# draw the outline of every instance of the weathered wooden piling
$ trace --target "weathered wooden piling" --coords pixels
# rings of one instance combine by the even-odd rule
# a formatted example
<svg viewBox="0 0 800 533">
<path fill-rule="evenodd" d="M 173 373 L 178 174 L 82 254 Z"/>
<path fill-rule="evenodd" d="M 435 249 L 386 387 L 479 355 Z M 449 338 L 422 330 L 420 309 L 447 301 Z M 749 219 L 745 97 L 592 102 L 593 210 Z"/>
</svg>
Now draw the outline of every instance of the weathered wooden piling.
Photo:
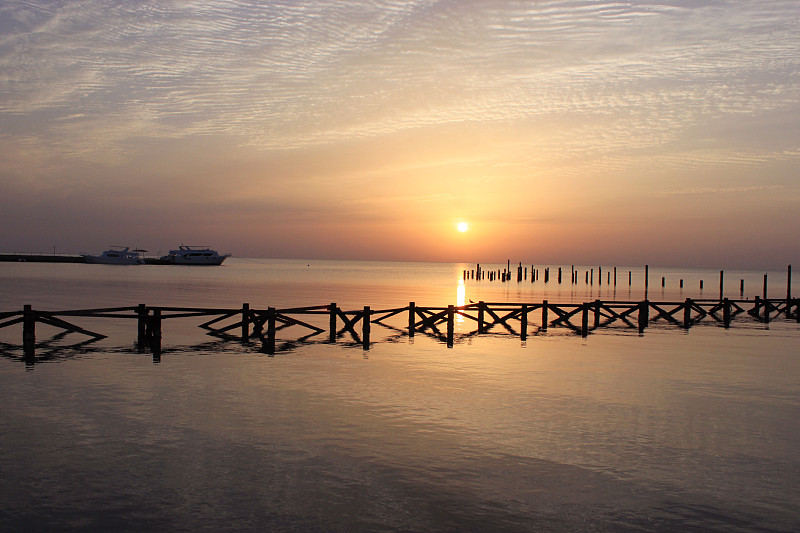
<svg viewBox="0 0 800 533">
<path fill-rule="evenodd" d="M 721 302 L 724 298 L 724 271 L 720 269 L 719 293 L 719 299 Z"/>
<path fill-rule="evenodd" d="M 337 303 L 330 303 L 329 308 L 329 340 L 332 344 L 336 342 L 337 334 Z"/>
<path fill-rule="evenodd" d="M 617 267 L 614 267 L 613 270 L 613 283 L 615 287 L 617 284 Z"/>
<path fill-rule="evenodd" d="M 144 348 L 147 343 L 147 329 L 148 311 L 145 304 L 138 304 L 136 309 L 137 319 L 137 347 L 140 349 Z"/>
<path fill-rule="evenodd" d="M 581 337 L 588 337 L 588 323 L 589 303 L 583 303 L 581 310 Z"/>
<path fill-rule="evenodd" d="M 642 333 L 649 323 L 649 301 L 646 299 L 639 304 L 638 319 L 639 332 Z"/>
<path fill-rule="evenodd" d="M 455 312 L 453 304 L 448 305 L 447 312 L 447 347 L 452 348 L 454 344 L 454 322 Z"/>
<path fill-rule="evenodd" d="M 524 341 L 527 339 L 528 315 L 528 305 L 523 304 L 521 308 L 520 320 L 521 324 L 520 325 L 521 329 L 520 334 L 521 340 Z"/>
<path fill-rule="evenodd" d="M 148 339 L 151 351 L 155 357 L 156 356 L 160 355 L 162 350 L 162 310 L 159 308 L 153 308 L 151 317 L 148 322 L 149 326 L 148 331 Z"/>
<path fill-rule="evenodd" d="M 562 269 L 560 266 L 558 269 L 558 284 L 561 284 L 562 282 Z"/>
<path fill-rule="evenodd" d="M 414 337 L 415 332 L 415 328 L 414 326 L 416 318 L 416 309 L 415 302 L 411 301 L 413 302 L 409 302 L 408 315 L 408 333 L 409 337 Z"/>
<path fill-rule="evenodd" d="M 548 300 L 544 300 L 542 306 L 542 319 L 541 330 L 546 331 L 548 327 L 549 320 L 548 315 L 548 306 L 549 308 Z"/>
<path fill-rule="evenodd" d="M 370 346 L 371 318 L 371 311 L 370 306 L 364 306 L 363 311 L 362 323 L 363 347 L 366 350 L 368 350 Z"/>
<path fill-rule="evenodd" d="M 787 268 L 787 291 L 785 312 L 787 319 L 791 313 L 792 304 L 791 289 L 791 285 L 792 267 L 790 263 Z"/>
<path fill-rule="evenodd" d="M 649 265 L 645 265 L 645 298 L 647 298 L 649 285 Z"/>
<path fill-rule="evenodd" d="M 700 290 L 702 291 L 704 287 L 704 281 L 702 280 L 700 280 L 699 285 Z"/>
<path fill-rule="evenodd" d="M 245 342 L 249 339 L 250 333 L 250 308 L 249 303 L 243 303 L 242 310 L 241 336 L 241 341 Z"/>
<path fill-rule="evenodd" d="M 485 329 L 485 301 L 479 301 L 478 306 L 478 314 L 477 318 L 478 328 L 478 333 L 483 333 Z"/>
<path fill-rule="evenodd" d="M 268 355 L 275 355 L 276 339 L 276 310 L 272 307 L 268 307 L 267 312 L 267 331 L 266 342 L 264 348 Z"/>
<path fill-rule="evenodd" d="M 768 275 L 765 273 L 763 276 L 763 299 L 765 300 L 767 299 L 768 285 Z"/>
<path fill-rule="evenodd" d="M 594 328 L 596 329 L 599 327 L 601 314 L 601 306 L 602 306 L 601 302 L 598 298 L 594 303 Z"/>
<path fill-rule="evenodd" d="M 633 285 L 632 284 L 632 271 L 629 271 L 628 282 L 629 280 L 629 286 Z"/>
<path fill-rule="evenodd" d="M 681 278 L 679 282 L 679 286 L 682 290 L 684 286 L 684 280 L 682 279 Z"/>
<path fill-rule="evenodd" d="M 693 302 L 689 297 L 685 301 L 683 309 L 684 313 L 683 318 L 683 325 L 684 329 L 689 329 L 691 325 L 691 313 Z"/>
<path fill-rule="evenodd" d="M 731 318 L 731 304 L 728 298 L 723 298 L 723 323 L 725 328 L 728 328 L 730 326 Z"/>
<path fill-rule="evenodd" d="M 31 305 L 26 304 L 23 308 L 23 351 L 25 359 L 32 359 L 35 355 L 35 347 L 36 337 L 35 332 L 36 314 Z"/>
<path fill-rule="evenodd" d="M 665 286 L 665 277 L 662 276 L 661 283 L 662 288 L 666 287 Z"/>
</svg>

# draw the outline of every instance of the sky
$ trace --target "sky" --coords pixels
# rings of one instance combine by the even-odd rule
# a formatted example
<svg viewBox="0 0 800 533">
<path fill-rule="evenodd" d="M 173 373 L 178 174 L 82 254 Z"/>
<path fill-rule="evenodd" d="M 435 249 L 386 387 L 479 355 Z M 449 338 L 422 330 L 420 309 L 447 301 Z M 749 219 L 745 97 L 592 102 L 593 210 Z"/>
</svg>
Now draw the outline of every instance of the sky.
<svg viewBox="0 0 800 533">
<path fill-rule="evenodd" d="M 164 252 L 181 244 L 207 245 L 239 257 L 430 261 L 683 266 L 717 268 L 782 268 L 800 258 L 800 0 L 482 0 L 140 1 L 0 0 L 0 252 L 98 252 L 114 244 Z"/>
</svg>

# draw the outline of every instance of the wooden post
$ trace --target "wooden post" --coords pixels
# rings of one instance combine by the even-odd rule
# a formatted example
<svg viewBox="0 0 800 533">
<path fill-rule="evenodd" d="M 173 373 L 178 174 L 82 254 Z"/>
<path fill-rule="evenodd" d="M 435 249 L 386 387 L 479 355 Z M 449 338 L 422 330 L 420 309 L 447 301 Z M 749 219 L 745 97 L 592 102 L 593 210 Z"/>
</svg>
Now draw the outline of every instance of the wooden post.
<svg viewBox="0 0 800 533">
<path fill-rule="evenodd" d="M 521 331 L 520 335 L 522 341 L 525 341 L 527 337 L 528 315 L 528 310 L 527 305 L 523 304 L 521 310 L 521 319 L 520 317 L 521 324 Z"/>
<path fill-rule="evenodd" d="M 144 348 L 147 342 L 147 327 L 148 311 L 145 304 L 138 304 L 136 312 L 137 314 L 137 347 L 140 351 Z"/>
<path fill-rule="evenodd" d="M 542 324 L 540 329 L 545 332 L 548 328 L 549 321 L 548 316 L 548 300 L 544 300 L 542 307 Z"/>
<path fill-rule="evenodd" d="M 484 312 L 485 314 L 484 308 L 485 304 L 484 301 L 479 301 L 478 306 L 478 333 L 484 333 Z"/>
<path fill-rule="evenodd" d="M 744 296 L 744 279 L 740 279 L 740 298 Z"/>
<path fill-rule="evenodd" d="M 614 272 L 613 281 L 614 286 L 618 285 L 617 284 L 617 267 L 614 267 L 613 272 Z"/>
<path fill-rule="evenodd" d="M 719 298 L 721 302 L 724 298 L 724 271 L 720 270 L 719 294 L 720 295 Z"/>
<path fill-rule="evenodd" d="M 791 284 L 792 268 L 790 263 L 787 268 L 787 289 L 786 304 L 785 313 L 787 318 L 790 317 L 792 304 L 791 291 Z"/>
<path fill-rule="evenodd" d="M 35 332 L 36 312 L 33 310 L 31 305 L 26 304 L 23 308 L 23 351 L 25 359 L 29 360 L 35 357 Z"/>
<path fill-rule="evenodd" d="M 729 299 L 724 297 L 723 302 L 723 322 L 726 329 L 730 326 L 731 318 L 731 305 Z"/>
<path fill-rule="evenodd" d="M 241 340 L 241 341 L 246 343 L 249 338 L 250 334 L 250 308 L 249 303 L 243 303 L 242 308 Z"/>
<path fill-rule="evenodd" d="M 265 350 L 270 355 L 274 355 L 276 347 L 276 315 L 275 308 L 271 307 L 268 307 L 267 314 L 267 336 Z"/>
<path fill-rule="evenodd" d="M 332 302 L 329 306 L 329 340 L 332 344 L 336 342 L 337 332 L 337 304 Z"/>
<path fill-rule="evenodd" d="M 148 334 L 151 351 L 155 357 L 160 356 L 162 349 L 162 327 L 161 308 L 154 308 L 153 313 L 150 319 L 150 329 Z"/>
<path fill-rule="evenodd" d="M 590 269 L 590 284 L 593 285 L 594 275 L 594 268 Z"/>
<path fill-rule="evenodd" d="M 684 310 L 683 325 L 684 329 L 689 329 L 691 325 L 691 312 L 693 304 L 692 300 L 690 298 L 686 298 L 684 305 Z"/>
<path fill-rule="evenodd" d="M 629 271 L 629 286 L 633 285 L 632 284 L 632 271 Z"/>
<path fill-rule="evenodd" d="M 662 276 L 661 285 L 663 289 L 665 286 L 665 278 L 666 277 Z"/>
<path fill-rule="evenodd" d="M 589 303 L 582 303 L 582 314 L 581 329 L 581 333 L 582 337 L 587 337 L 588 333 L 588 321 Z"/>
<path fill-rule="evenodd" d="M 684 280 L 682 279 L 680 279 L 679 285 L 682 290 L 684 286 Z"/>
<path fill-rule="evenodd" d="M 702 280 L 700 280 L 699 287 L 701 291 L 703 290 L 704 286 L 704 281 Z"/>
<path fill-rule="evenodd" d="M 409 337 L 414 337 L 415 329 L 414 325 L 416 321 L 415 316 L 416 318 L 415 302 L 411 301 L 413 302 L 409 302 L 409 308 L 408 306 L 409 311 L 408 320 L 408 333 Z"/>
<path fill-rule="evenodd" d="M 369 306 L 364 306 L 363 311 L 362 325 L 363 343 L 363 349 L 368 350 L 370 346 L 370 339 L 371 317 L 371 311 Z"/>
<path fill-rule="evenodd" d="M 764 321 L 769 323 L 770 319 L 770 304 L 767 295 L 768 292 L 767 287 L 768 287 L 767 280 L 767 274 L 765 273 L 763 277 L 763 289 L 764 311 Z"/>
<path fill-rule="evenodd" d="M 602 267 L 599 266 L 598 269 L 598 284 L 601 285 L 602 285 Z"/>
<path fill-rule="evenodd" d="M 549 282 L 549 267 L 548 267 L 546 268 L 545 269 L 545 273 L 544 282 L 547 283 Z"/>
<path fill-rule="evenodd" d="M 598 298 L 594 303 L 594 328 L 596 329 L 599 327 L 600 317 L 601 302 Z"/>
<path fill-rule="evenodd" d="M 645 298 L 646 300 L 648 296 L 649 282 L 649 265 L 645 265 Z"/>
<path fill-rule="evenodd" d="M 560 266 L 558 269 L 558 284 L 561 284 L 562 282 L 562 269 Z"/>
<path fill-rule="evenodd" d="M 639 304 L 638 323 L 639 321 L 639 332 L 642 333 L 649 323 L 649 301 L 646 299 Z"/>
<path fill-rule="evenodd" d="M 767 295 L 768 281 L 768 277 L 766 273 L 765 273 L 763 277 L 763 299 L 767 301 L 768 296 Z"/>
<path fill-rule="evenodd" d="M 454 317 L 455 313 L 454 310 L 454 306 L 452 305 L 448 305 L 447 314 L 447 347 L 452 349 L 454 342 Z"/>
</svg>

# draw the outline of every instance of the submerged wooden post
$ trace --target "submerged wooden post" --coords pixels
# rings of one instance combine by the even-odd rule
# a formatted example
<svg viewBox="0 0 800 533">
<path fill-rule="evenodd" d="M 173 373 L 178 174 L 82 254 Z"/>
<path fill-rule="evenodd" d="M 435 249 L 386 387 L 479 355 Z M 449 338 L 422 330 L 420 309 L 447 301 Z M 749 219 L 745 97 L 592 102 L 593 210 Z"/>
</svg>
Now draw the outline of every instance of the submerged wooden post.
<svg viewBox="0 0 800 533">
<path fill-rule="evenodd" d="M 787 269 L 787 291 L 785 312 L 787 319 L 791 313 L 792 302 L 791 291 L 791 284 L 792 268 L 790 263 Z"/>
<path fill-rule="evenodd" d="M 337 314 L 337 303 L 330 303 L 329 308 L 329 340 L 332 344 L 336 342 Z"/>
<path fill-rule="evenodd" d="M 765 272 L 763 279 L 763 289 L 764 311 L 764 318 L 763 316 L 765 322 L 769 322 L 770 318 L 770 304 L 767 295 L 768 292 L 767 287 L 767 275 Z"/>
<path fill-rule="evenodd" d="M 589 303 L 582 303 L 582 308 L 581 332 L 582 337 L 588 337 L 588 323 Z"/>
<path fill-rule="evenodd" d="M 136 312 L 137 316 L 137 346 L 140 350 L 146 345 L 147 335 L 147 319 L 148 311 L 145 304 L 138 304 Z"/>
<path fill-rule="evenodd" d="M 724 297 L 723 302 L 723 322 L 726 329 L 730 326 L 731 318 L 731 305 L 729 299 Z"/>
<path fill-rule="evenodd" d="M 485 313 L 484 309 L 485 305 L 484 301 L 479 301 L 478 306 L 478 333 L 484 333 L 484 325 Z"/>
<path fill-rule="evenodd" d="M 541 328 L 542 332 L 547 330 L 549 321 L 548 316 L 548 300 L 544 300 L 543 302 L 542 309 L 542 323 Z"/>
<path fill-rule="evenodd" d="M 558 269 L 558 284 L 561 284 L 562 282 L 562 269 L 560 266 Z"/>
<path fill-rule="evenodd" d="M 527 336 L 528 316 L 528 310 L 527 305 L 523 304 L 521 308 L 521 319 L 520 317 L 521 324 L 521 331 L 520 335 L 522 341 L 526 340 Z"/>
<path fill-rule="evenodd" d="M 724 298 L 724 289 L 723 291 L 724 283 L 724 271 L 720 270 L 719 292 L 719 299 L 722 301 Z"/>
<path fill-rule="evenodd" d="M 274 355 L 276 346 L 276 312 L 274 307 L 268 307 L 267 314 L 267 335 L 265 349 L 269 355 Z"/>
<path fill-rule="evenodd" d="M 155 357 L 160 356 L 162 349 L 162 325 L 161 308 L 154 308 L 153 313 L 150 319 L 150 326 L 148 335 L 151 351 Z"/>
<path fill-rule="evenodd" d="M 691 312 L 693 304 L 692 300 L 690 298 L 686 298 L 684 305 L 684 309 L 683 324 L 684 329 L 689 329 L 691 325 Z"/>
<path fill-rule="evenodd" d="M 614 272 L 613 281 L 614 286 L 618 285 L 617 284 L 617 267 L 614 267 L 613 272 Z"/>
<path fill-rule="evenodd" d="M 32 359 L 35 355 L 35 328 L 36 314 L 31 305 L 26 304 L 23 308 L 23 351 L 25 359 Z"/>
<path fill-rule="evenodd" d="M 744 293 L 744 279 L 740 279 L 740 297 L 743 297 Z"/>
<path fill-rule="evenodd" d="M 639 330 L 640 334 L 648 326 L 649 322 L 649 301 L 646 299 L 640 303 L 639 306 L 638 320 Z"/>
<path fill-rule="evenodd" d="M 598 298 L 594 303 L 594 328 L 596 329 L 599 327 L 600 317 L 601 302 Z"/>
<path fill-rule="evenodd" d="M 648 295 L 649 281 L 649 265 L 645 265 L 645 298 L 646 300 Z"/>
<path fill-rule="evenodd" d="M 370 306 L 364 306 L 363 311 L 362 325 L 363 343 L 363 348 L 368 351 L 370 344 L 371 315 Z"/>
<path fill-rule="evenodd" d="M 455 314 L 454 310 L 454 306 L 450 303 L 447 310 L 447 347 L 452 349 L 454 342 L 454 318 Z"/>
<path fill-rule="evenodd" d="M 409 311 L 408 318 L 408 333 L 409 337 L 414 337 L 415 331 L 415 326 L 414 328 L 416 314 L 415 307 L 415 302 L 411 301 L 413 302 L 409 302 L 408 311 Z"/>
<path fill-rule="evenodd" d="M 249 303 L 243 303 L 242 308 L 241 340 L 242 342 L 246 342 L 249 338 L 250 334 L 250 308 Z"/>
</svg>

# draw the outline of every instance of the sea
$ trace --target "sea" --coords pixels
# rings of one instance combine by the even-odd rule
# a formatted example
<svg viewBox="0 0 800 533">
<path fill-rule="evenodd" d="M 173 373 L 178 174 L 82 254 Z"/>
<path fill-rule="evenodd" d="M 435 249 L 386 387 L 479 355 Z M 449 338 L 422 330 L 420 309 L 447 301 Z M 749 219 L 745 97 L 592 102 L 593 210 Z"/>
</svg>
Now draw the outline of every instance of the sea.
<svg viewBox="0 0 800 533">
<path fill-rule="evenodd" d="M 63 317 L 78 326 L 107 336 L 98 340 L 37 323 L 35 358 L 23 357 L 21 325 L 0 328 L 0 531 L 205 531 L 392 532 L 465 531 L 608 532 L 627 531 L 800 532 L 800 322 L 779 316 L 767 323 L 739 314 L 728 328 L 710 317 L 687 329 L 661 320 L 642 331 L 623 325 L 601 327 L 584 337 L 569 328 L 539 328 L 533 315 L 527 339 L 502 326 L 474 335 L 475 323 L 458 315 L 452 346 L 430 331 L 407 335 L 407 313 L 373 325 L 368 346 L 344 332 L 336 341 L 298 326 L 278 330 L 274 355 L 258 340 L 209 335 L 197 317 L 164 320 L 160 356 L 138 346 L 135 319 Z M 133 266 L 39 263 L 0 263 L 0 312 L 21 310 L 23 305 L 46 311 L 147 305 L 180 307 L 278 309 L 335 304 L 346 310 L 458 305 L 473 302 L 573 303 L 600 300 L 678 302 L 687 299 L 763 297 L 765 274 L 769 298 L 787 296 L 787 272 L 730 271 L 708 270 L 649 267 L 645 289 L 645 267 L 524 264 L 525 278 L 504 282 L 473 279 L 474 264 L 328 261 L 229 258 L 221 267 Z M 480 265 L 486 272 L 506 269 L 505 263 Z M 327 328 L 327 314 L 307 318 Z"/>
</svg>

